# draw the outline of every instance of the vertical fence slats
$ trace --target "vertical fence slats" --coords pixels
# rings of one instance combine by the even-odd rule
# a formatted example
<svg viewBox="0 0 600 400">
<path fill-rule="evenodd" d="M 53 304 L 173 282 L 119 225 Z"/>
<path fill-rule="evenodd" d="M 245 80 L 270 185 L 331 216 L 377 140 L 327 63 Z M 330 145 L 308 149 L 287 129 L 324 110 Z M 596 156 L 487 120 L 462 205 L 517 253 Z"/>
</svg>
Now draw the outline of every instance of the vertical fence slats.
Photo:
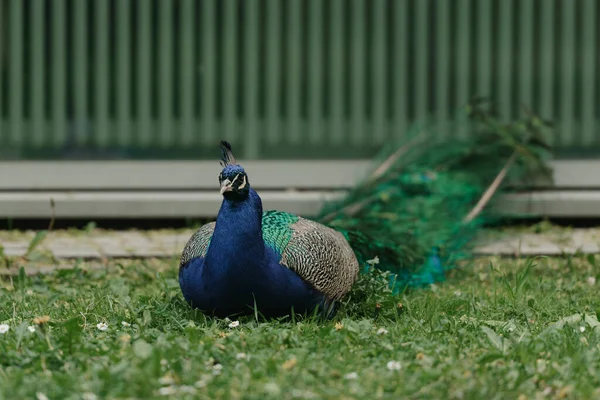
<svg viewBox="0 0 600 400">
<path fill-rule="evenodd" d="M 266 108 L 267 130 L 266 137 L 268 144 L 272 146 L 278 144 L 281 136 L 280 127 L 280 115 L 279 111 L 280 99 L 280 91 L 281 73 L 280 69 L 281 45 L 281 4 L 279 0 L 269 0 L 266 4 L 267 27 L 266 28 L 267 43 L 266 47 Z"/>
<path fill-rule="evenodd" d="M 366 63 L 365 40 L 365 0 L 353 0 L 351 5 L 352 19 L 351 23 L 352 29 L 351 63 L 350 67 L 352 75 L 351 76 L 351 106 L 350 111 L 352 123 L 351 124 L 351 143 L 356 146 L 362 144 L 365 138 L 365 118 L 366 114 L 365 105 L 365 72 Z"/>
<path fill-rule="evenodd" d="M 0 145 L 2 145 L 5 138 L 4 139 L 3 133 L 5 132 L 4 123 L 5 120 L 4 115 L 4 99 L 5 83 L 3 69 L 3 64 L 6 57 L 5 52 L 5 45 L 6 41 L 4 36 L 7 32 L 2 29 L 0 35 Z M 1 23 L 4 23 L 5 3 L 1 0 L 0 1 L 0 19 Z"/>
<path fill-rule="evenodd" d="M 408 103 L 407 94 L 407 64 L 408 60 L 407 56 L 408 40 L 408 0 L 398 0 L 394 2 L 393 47 L 394 84 L 393 82 L 394 94 L 394 137 L 404 137 L 406 131 L 408 127 L 407 107 Z"/>
<path fill-rule="evenodd" d="M 243 63 L 245 67 L 244 82 L 244 121 L 245 157 L 249 159 L 258 158 L 260 146 L 260 137 L 257 123 L 258 105 L 258 14 L 257 10 L 258 6 L 258 0 L 246 0 L 244 6 L 245 26 L 246 28 L 244 36 L 244 51 L 245 57 Z"/>
<path fill-rule="evenodd" d="M 596 137 L 596 128 L 597 124 L 595 112 L 597 99 L 595 95 L 597 76 L 596 71 L 597 47 L 596 36 L 597 38 L 596 25 L 596 10 L 597 4 L 596 0 L 584 0 L 582 13 L 583 17 L 582 48 L 582 72 L 581 81 L 582 97 L 581 102 L 582 106 L 581 127 L 582 138 L 581 143 L 584 147 L 600 142 Z"/>
<path fill-rule="evenodd" d="M 10 79 L 8 80 L 9 88 L 9 124 L 11 144 L 15 149 L 20 148 L 23 142 L 23 61 L 23 38 L 22 34 L 23 28 L 23 4 L 21 0 L 12 0 L 10 4 L 10 10 L 9 27 L 10 31 L 9 35 L 11 39 L 9 58 L 9 73 Z"/>
<path fill-rule="evenodd" d="M 238 0 L 222 0 L 222 7 L 224 8 L 223 27 L 223 69 L 221 79 L 223 90 L 223 126 L 222 137 L 235 144 L 238 138 L 237 113 L 237 98 L 236 93 L 239 80 L 236 66 L 238 62 L 237 58 L 238 52 L 236 44 L 237 40 L 238 23 L 237 19 L 238 11 Z"/>
<path fill-rule="evenodd" d="M 559 129 L 556 132 L 559 136 L 555 139 L 562 145 L 572 144 L 575 135 L 574 128 L 574 110 L 575 70 L 574 49 L 576 45 L 575 36 L 575 2 L 562 2 L 561 13 L 561 28 L 560 61 L 560 106 L 559 115 L 561 124 Z"/>
<path fill-rule="evenodd" d="M 554 109 L 553 105 L 555 82 L 555 71 L 554 50 L 555 52 L 554 40 L 556 28 L 554 20 L 555 7 L 543 7 L 540 11 L 540 21 L 539 66 L 539 108 L 537 111 L 542 118 L 548 119 L 552 118 Z"/>
<path fill-rule="evenodd" d="M 503 55 L 499 59 L 497 69 L 498 102 L 497 106 L 503 118 L 508 119 L 512 117 L 511 109 L 512 103 L 511 99 L 512 93 L 513 68 L 512 63 L 513 48 L 512 47 L 512 29 L 502 29 L 499 34 L 498 52 Z M 502 26 L 508 26 L 512 25 L 512 0 L 499 1 L 499 24 Z"/>
<path fill-rule="evenodd" d="M 372 71 L 373 77 L 373 97 L 372 136 L 377 144 L 383 143 L 386 137 L 385 124 L 385 113 L 386 75 L 385 48 L 384 44 L 385 38 L 386 19 L 384 1 L 374 2 L 372 16 L 373 42 L 373 51 L 372 55 L 373 67 Z"/>
<path fill-rule="evenodd" d="M 416 27 L 415 38 L 414 37 L 416 48 L 420 50 L 417 52 L 415 62 L 415 119 L 422 120 L 426 118 L 428 106 L 428 67 L 429 63 L 428 56 L 428 35 L 429 28 L 428 19 L 428 13 L 429 5 L 427 1 L 420 1 L 416 3 L 415 22 Z"/>
<path fill-rule="evenodd" d="M 214 146 L 221 137 L 243 146 L 245 158 L 271 157 L 282 148 L 299 148 L 301 158 L 326 142 L 355 155 L 367 143 L 379 144 L 391 137 L 405 137 L 409 123 L 423 120 L 431 113 L 442 122 L 474 96 L 490 97 L 504 119 L 514 119 L 520 105 L 527 105 L 542 117 L 556 122 L 554 144 L 560 148 L 585 148 L 600 143 L 596 136 L 600 113 L 596 103 L 600 86 L 597 68 L 599 7 L 596 0 L 558 1 L 526 0 L 354 0 L 302 1 L 258 0 L 197 0 L 161 1 L 139 0 L 1 0 L 0 21 L 5 24 L 0 44 L 0 136 L 3 154 L 26 158 L 44 151 L 56 155 L 59 148 L 71 145 L 91 151 L 115 145 L 137 154 L 162 149 L 172 158 L 200 145 Z M 465 136 L 467 129 L 440 131 L 440 136 Z"/>
<path fill-rule="evenodd" d="M 517 107 L 523 105 L 532 106 L 533 52 L 533 18 L 534 7 L 533 0 L 519 0 L 519 52 L 518 84 L 518 102 Z"/>
<path fill-rule="evenodd" d="M 179 85 L 181 104 L 181 119 L 179 141 L 179 145 L 188 147 L 194 143 L 194 137 L 199 133 L 194 131 L 193 95 L 194 93 L 194 72 L 195 48 L 193 39 L 193 25 L 194 19 L 193 4 L 193 0 L 182 0 L 180 4 L 179 13 L 180 24 L 179 25 L 179 35 L 180 39 L 179 48 Z"/>
<path fill-rule="evenodd" d="M 89 136 L 87 108 L 87 86 L 88 82 L 87 65 L 87 28 L 86 19 L 88 0 L 79 0 L 74 2 L 73 23 L 73 30 L 72 35 L 74 46 L 73 56 L 72 61 L 74 70 L 73 95 L 74 120 L 72 122 L 72 131 L 75 137 L 75 143 L 79 146 L 84 146 L 87 142 Z"/>
<path fill-rule="evenodd" d="M 478 0 L 477 31 L 477 96 L 488 97 L 491 95 L 491 86 L 492 82 L 491 78 L 492 64 L 491 54 L 492 44 L 492 0 Z"/>
<path fill-rule="evenodd" d="M 309 128 L 307 133 L 310 145 L 316 145 L 322 143 L 323 131 L 323 112 L 322 89 L 323 81 L 322 76 L 323 70 L 322 66 L 323 60 L 322 54 L 323 32 L 323 4 L 321 0 L 311 0 L 309 4 L 309 14 L 308 19 L 309 33 L 309 41 L 308 45 L 309 51 L 309 67 L 308 110 Z"/>
<path fill-rule="evenodd" d="M 50 90 L 51 90 L 51 107 L 52 131 L 51 138 L 54 147 L 60 147 L 64 146 L 67 136 L 66 109 L 66 35 L 65 21 L 66 0 L 54 0 L 52 3 L 52 40 L 51 44 L 52 58 L 52 70 Z"/>
<path fill-rule="evenodd" d="M 4 122 L 5 121 L 4 114 L 4 103 L 5 82 L 3 70 L 3 62 L 6 57 L 5 52 L 5 47 L 6 41 L 4 36 L 7 32 L 3 30 L 0 30 L 1 34 L 0 35 L 0 145 L 2 145 L 5 139 L 3 135 L 5 131 Z M 4 23 L 5 6 L 5 2 L 0 0 L 0 19 L 1 23 Z"/>
<path fill-rule="evenodd" d="M 462 107 L 470 98 L 472 94 L 469 82 L 471 74 L 469 65 L 470 57 L 470 47 L 469 43 L 470 39 L 469 33 L 470 21 L 470 0 L 458 0 L 457 4 L 456 41 L 457 50 L 456 55 L 456 69 L 457 73 L 456 80 L 456 94 L 454 100 L 454 107 Z M 457 136 L 463 138 L 467 135 L 467 130 L 460 128 L 456 132 Z M 506 0 L 508 3 L 510 0 Z"/>
<path fill-rule="evenodd" d="M 32 2 L 30 7 L 31 17 L 31 24 L 28 28 L 31 34 L 30 48 L 31 72 L 31 89 L 29 102 L 31 107 L 31 119 L 32 119 L 30 139 L 30 144 L 38 148 L 44 145 L 46 135 L 45 132 L 46 124 L 44 112 L 45 101 L 44 94 L 44 72 L 45 68 L 44 45 L 44 36 L 45 24 L 44 15 L 45 11 L 44 2 L 40 1 Z"/>
<path fill-rule="evenodd" d="M 101 148 L 108 146 L 110 142 L 109 113 L 108 105 L 109 81 L 109 32 L 108 30 L 109 0 L 100 0 L 95 2 L 94 12 L 95 24 L 95 35 L 94 80 L 93 79 L 95 96 L 94 104 L 95 136 L 95 144 Z"/>
<path fill-rule="evenodd" d="M 173 144 L 173 128 L 172 124 L 173 112 L 173 85 L 172 73 L 173 49 L 172 35 L 173 23 L 172 4 L 168 1 L 159 1 L 159 44 L 158 48 L 159 54 L 158 60 L 159 76 L 159 89 L 158 93 L 159 115 L 159 144 L 163 147 L 167 147 Z"/>
<path fill-rule="evenodd" d="M 286 51 L 287 66 L 286 81 L 288 86 L 286 103 L 287 107 L 286 117 L 287 127 L 287 138 L 290 144 L 295 145 L 299 144 L 302 139 L 302 133 L 299 125 L 300 121 L 300 103 L 301 97 L 300 86 L 301 73 L 300 75 L 301 51 L 301 21 L 302 15 L 301 2 L 292 1 L 288 3 L 287 12 L 287 21 L 288 39 L 286 45 Z"/>
<path fill-rule="evenodd" d="M 342 124 L 343 114 L 343 71 L 344 67 L 343 52 L 344 29 L 343 20 L 343 9 L 344 5 L 342 0 L 331 0 L 330 43 L 329 51 L 330 55 L 329 72 L 329 79 L 330 127 L 329 135 L 332 143 L 336 145 L 341 145 L 344 141 L 344 132 Z"/>
<path fill-rule="evenodd" d="M 136 82 L 136 94 L 137 144 L 143 148 L 150 146 L 153 142 L 153 132 L 151 120 L 151 104 L 150 100 L 152 84 L 151 73 L 151 49 L 150 45 L 151 37 L 151 2 L 147 1 L 139 1 L 137 4 L 137 23 L 136 42 L 134 47 L 136 50 L 135 56 L 137 59 Z"/>
<path fill-rule="evenodd" d="M 200 16 L 202 39 L 200 42 L 201 47 L 200 51 L 201 73 L 201 96 L 200 101 L 202 124 L 202 138 L 205 145 L 214 146 L 216 142 L 215 121 L 216 117 L 215 112 L 216 55 L 215 44 L 215 0 L 204 0 L 201 4 Z"/>
<path fill-rule="evenodd" d="M 130 104 L 131 100 L 130 79 L 130 45 L 131 41 L 130 34 L 130 9 L 131 5 L 130 0 L 119 0 L 117 3 L 117 10 L 116 14 L 117 22 L 117 56 L 116 60 L 117 66 L 117 86 L 117 97 L 116 101 L 117 111 L 117 144 L 121 147 L 126 147 L 130 144 L 131 134 L 130 121 L 131 117 Z M 173 136 L 172 127 L 167 135 Z"/>
<path fill-rule="evenodd" d="M 436 0 L 436 26 L 437 24 L 436 35 L 437 50 L 435 64 L 441 66 L 443 65 L 450 66 L 450 4 L 445 0 Z M 435 107 L 435 116 L 437 121 L 443 121 L 447 120 L 449 115 L 450 85 L 450 72 L 449 68 L 441 68 L 437 67 L 435 75 L 436 98 Z M 441 135 L 447 136 L 448 132 L 442 130 Z"/>
</svg>

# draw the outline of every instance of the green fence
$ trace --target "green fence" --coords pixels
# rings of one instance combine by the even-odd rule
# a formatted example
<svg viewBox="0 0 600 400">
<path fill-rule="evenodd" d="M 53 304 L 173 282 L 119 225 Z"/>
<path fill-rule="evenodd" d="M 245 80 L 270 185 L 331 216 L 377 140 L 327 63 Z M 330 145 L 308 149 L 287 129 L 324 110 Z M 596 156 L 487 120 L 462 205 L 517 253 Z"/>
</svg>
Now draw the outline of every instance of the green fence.
<svg viewBox="0 0 600 400">
<path fill-rule="evenodd" d="M 558 124 L 553 142 L 565 152 L 600 154 L 599 117 L 599 40 L 600 4 L 595 0 L 174 0 L 0 0 L 0 157 L 22 159 L 57 158 L 135 158 L 158 159 L 214 157 L 215 142 L 222 137 L 232 141 L 246 158 L 342 158 L 369 157 L 385 140 L 403 135 L 411 122 L 430 115 L 444 119 L 473 96 L 490 96 L 507 119 L 515 116 L 523 103 Z"/>
</svg>

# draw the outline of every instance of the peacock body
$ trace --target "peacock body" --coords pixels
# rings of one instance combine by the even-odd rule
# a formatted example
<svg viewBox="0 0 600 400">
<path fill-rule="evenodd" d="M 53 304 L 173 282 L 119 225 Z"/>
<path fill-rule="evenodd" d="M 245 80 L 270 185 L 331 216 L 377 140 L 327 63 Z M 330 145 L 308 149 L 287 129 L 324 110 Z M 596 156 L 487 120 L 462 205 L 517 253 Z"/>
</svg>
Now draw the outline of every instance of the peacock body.
<svg viewBox="0 0 600 400">
<path fill-rule="evenodd" d="M 390 286 L 396 292 L 408 286 L 420 286 L 443 280 L 447 270 L 456 266 L 458 261 L 470 256 L 469 243 L 482 226 L 493 219 L 485 207 L 496 192 L 534 172 L 548 172 L 544 161 L 549 151 L 540 135 L 546 125 L 534 116 L 511 124 L 499 123 L 493 114 L 477 106 L 468 111 L 469 126 L 475 134 L 472 139 L 440 140 L 431 126 L 408 137 L 403 143 L 384 149 L 372 174 L 341 199 L 325 205 L 316 221 L 279 211 L 263 211 L 261 198 L 251 186 L 246 170 L 236 162 L 229 144 L 222 141 L 222 171 L 219 176 L 223 201 L 216 220 L 201 227 L 186 244 L 180 261 L 179 280 L 183 296 L 191 306 L 220 317 L 258 312 L 268 318 L 320 310 L 328 317 L 334 314 L 338 303 L 351 289 L 361 271 L 367 271 L 372 259 L 378 258 L 377 268 L 391 272 Z"/>
<path fill-rule="evenodd" d="M 219 177 L 224 199 L 216 220 L 201 227 L 191 238 L 184 249 L 180 264 L 180 284 L 185 299 L 193 306 L 218 316 L 249 313 L 256 308 L 265 316 L 272 317 L 286 315 L 292 310 L 299 313 L 311 312 L 318 307 L 329 312 L 335 310 L 335 302 L 343 297 L 351 288 L 358 276 L 359 264 L 350 245 L 341 233 L 321 224 L 289 213 L 277 211 L 263 211 L 260 195 L 251 188 L 246 171 L 236 163 L 228 143 L 223 142 L 224 168 Z"/>
</svg>

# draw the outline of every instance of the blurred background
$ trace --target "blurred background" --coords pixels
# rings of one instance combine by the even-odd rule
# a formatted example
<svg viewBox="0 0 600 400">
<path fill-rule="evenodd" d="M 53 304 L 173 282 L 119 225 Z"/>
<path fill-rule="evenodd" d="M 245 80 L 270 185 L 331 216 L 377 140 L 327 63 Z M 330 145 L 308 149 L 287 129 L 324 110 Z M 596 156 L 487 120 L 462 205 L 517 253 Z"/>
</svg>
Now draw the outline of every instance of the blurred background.
<svg viewBox="0 0 600 400">
<path fill-rule="evenodd" d="M 210 216 L 218 209 L 217 175 L 218 139 L 230 140 L 239 159 L 249 160 L 258 187 L 267 190 L 310 189 L 314 199 L 265 200 L 272 206 L 306 214 L 317 207 L 325 189 L 340 189 L 353 184 L 372 156 L 389 140 L 402 138 L 411 124 L 432 117 L 444 121 L 473 97 L 488 97 L 504 119 L 517 118 L 524 105 L 556 125 L 550 141 L 556 148 L 556 196 L 529 201 L 537 211 L 551 216 L 600 215 L 600 196 L 590 192 L 600 182 L 594 171 L 600 171 L 599 50 L 600 4 L 595 0 L 220 0 L 0 0 L 0 207 L 0 213 L 7 217 L 29 218 L 49 216 L 48 198 L 55 198 L 57 215 L 65 217 L 159 217 Z M 90 191 L 96 196 L 122 195 L 121 203 L 93 203 Z M 191 196 L 188 203 L 177 192 L 209 190 L 204 200 Z M 449 137 L 467 134 L 450 128 L 440 133 Z M 156 198 L 157 192 L 170 198 L 161 203 Z M 132 194 L 132 190 L 145 190 L 152 195 Z M 583 199 L 572 190 L 587 190 Z"/>
</svg>

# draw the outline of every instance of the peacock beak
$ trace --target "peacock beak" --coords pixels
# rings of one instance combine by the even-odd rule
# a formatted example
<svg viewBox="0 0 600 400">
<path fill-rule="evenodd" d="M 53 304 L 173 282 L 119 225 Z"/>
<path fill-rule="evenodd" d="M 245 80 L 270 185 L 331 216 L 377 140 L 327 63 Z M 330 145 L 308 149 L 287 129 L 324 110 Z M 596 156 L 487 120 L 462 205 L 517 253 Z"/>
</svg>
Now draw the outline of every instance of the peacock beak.
<svg viewBox="0 0 600 400">
<path fill-rule="evenodd" d="M 232 182 L 228 179 L 226 179 L 221 182 L 220 194 L 222 195 L 226 192 L 233 191 L 233 185 L 232 187 L 233 182 Z"/>
</svg>

